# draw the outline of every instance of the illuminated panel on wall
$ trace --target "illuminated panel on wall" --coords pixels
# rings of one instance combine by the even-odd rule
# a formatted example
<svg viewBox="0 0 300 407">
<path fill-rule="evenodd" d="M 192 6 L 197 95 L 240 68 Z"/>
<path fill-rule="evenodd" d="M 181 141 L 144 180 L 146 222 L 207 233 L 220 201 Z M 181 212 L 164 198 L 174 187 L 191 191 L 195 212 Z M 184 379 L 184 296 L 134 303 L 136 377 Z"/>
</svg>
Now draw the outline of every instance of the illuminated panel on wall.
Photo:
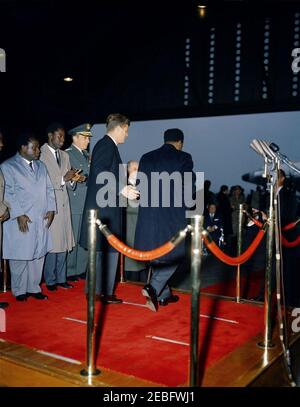
<svg viewBox="0 0 300 407">
<path fill-rule="evenodd" d="M 211 104 L 214 102 L 214 78 L 215 72 L 214 74 L 215 68 L 215 47 L 216 37 L 215 28 L 213 27 L 211 28 L 210 29 L 210 33 L 209 62 L 209 69 L 208 90 L 208 103 Z"/>
<path fill-rule="evenodd" d="M 235 62 L 235 66 L 234 87 L 234 101 L 237 102 L 240 100 L 240 90 L 241 70 L 241 51 L 242 31 L 242 27 L 241 23 L 237 23 L 236 28 L 236 41 Z"/>
<path fill-rule="evenodd" d="M 184 86 L 184 105 L 187 106 L 189 105 L 189 91 L 190 81 L 189 83 L 190 77 L 189 73 L 190 71 L 190 61 L 191 47 L 191 43 L 190 38 L 186 38 L 185 45 L 185 67 Z"/>
</svg>

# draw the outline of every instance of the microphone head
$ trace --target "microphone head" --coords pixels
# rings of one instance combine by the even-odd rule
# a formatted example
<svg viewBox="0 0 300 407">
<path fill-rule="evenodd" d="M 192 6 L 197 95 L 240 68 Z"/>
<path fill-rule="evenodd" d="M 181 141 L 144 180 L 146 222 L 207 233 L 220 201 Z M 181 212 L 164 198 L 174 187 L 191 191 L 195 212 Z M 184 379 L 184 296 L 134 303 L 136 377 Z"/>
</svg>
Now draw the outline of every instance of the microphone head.
<svg viewBox="0 0 300 407">
<path fill-rule="evenodd" d="M 272 143 L 269 144 L 270 149 L 274 152 L 278 152 L 280 148 L 279 147 L 278 145 L 272 142 Z"/>
</svg>

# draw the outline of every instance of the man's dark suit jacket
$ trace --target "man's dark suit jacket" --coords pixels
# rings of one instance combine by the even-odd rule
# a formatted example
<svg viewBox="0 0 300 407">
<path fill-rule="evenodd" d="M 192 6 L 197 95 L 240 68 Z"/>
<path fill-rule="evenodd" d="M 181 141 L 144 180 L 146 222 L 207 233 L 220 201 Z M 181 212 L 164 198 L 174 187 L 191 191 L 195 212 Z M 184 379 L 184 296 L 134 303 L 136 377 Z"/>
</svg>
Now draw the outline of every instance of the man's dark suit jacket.
<svg viewBox="0 0 300 407">
<path fill-rule="evenodd" d="M 170 174 L 176 171 L 180 172 L 183 177 L 183 172 L 192 172 L 193 168 L 193 162 L 190 154 L 177 150 L 172 144 L 164 144 L 163 146 L 142 156 L 139 166 L 139 172 L 146 174 L 148 181 L 148 197 L 149 207 L 139 207 L 139 211 L 135 236 L 135 248 L 142 250 L 150 250 L 156 248 L 165 243 L 180 230 L 186 227 L 188 220 L 185 216 L 186 208 L 184 204 L 180 207 L 174 207 L 174 188 L 171 182 L 170 195 L 170 207 L 163 207 L 160 198 L 159 207 L 150 207 L 152 193 L 150 179 L 152 171 L 160 173 L 164 171 Z M 176 262 L 181 260 L 185 253 L 185 247 L 184 242 L 169 254 L 159 259 L 159 261 Z M 195 175 L 193 172 L 193 193 L 195 190 Z M 159 192 L 161 199 L 162 193 L 162 189 L 160 186 Z"/>
<path fill-rule="evenodd" d="M 221 236 L 221 229 L 223 229 L 223 222 L 219 214 L 217 213 L 214 214 L 213 218 L 211 218 L 209 213 L 206 213 L 204 217 L 204 228 L 207 229 L 207 227 L 217 226 L 217 228 L 215 231 L 211 232 L 209 232 L 213 240 L 218 244 L 219 244 L 219 240 Z"/>
<path fill-rule="evenodd" d="M 119 191 L 119 165 L 122 163 L 117 146 L 111 138 L 107 135 L 97 142 L 93 150 L 89 177 L 87 187 L 87 192 L 84 209 L 80 240 L 79 244 L 83 247 L 87 249 L 88 237 L 88 209 L 98 209 L 101 221 L 108 226 L 111 231 L 117 236 L 121 237 L 122 227 L 122 209 L 119 205 L 118 197 Z M 110 172 L 116 178 L 116 186 L 112 191 L 116 198 L 116 206 L 99 208 L 97 201 L 97 192 L 106 184 L 97 184 L 96 182 L 97 176 L 102 172 Z M 106 241 L 106 240 L 97 227 L 97 251 L 115 251 Z"/>
</svg>

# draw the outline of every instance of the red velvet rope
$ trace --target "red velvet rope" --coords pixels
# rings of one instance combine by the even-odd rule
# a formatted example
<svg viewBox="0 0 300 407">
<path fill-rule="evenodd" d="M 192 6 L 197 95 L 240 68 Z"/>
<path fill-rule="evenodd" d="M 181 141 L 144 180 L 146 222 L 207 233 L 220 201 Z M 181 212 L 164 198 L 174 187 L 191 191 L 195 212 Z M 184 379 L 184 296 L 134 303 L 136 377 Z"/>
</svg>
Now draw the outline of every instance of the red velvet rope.
<svg viewBox="0 0 300 407">
<path fill-rule="evenodd" d="M 282 229 L 282 231 L 287 231 L 293 229 L 300 221 L 300 219 L 298 219 L 298 220 L 289 224 L 284 226 Z"/>
<path fill-rule="evenodd" d="M 282 231 L 288 231 L 292 229 L 300 222 L 300 217 L 299 219 L 286 225 L 282 228 Z M 264 227 L 263 226 L 263 223 L 253 218 L 246 212 L 245 212 L 246 214 L 254 224 L 260 228 Z"/>
<path fill-rule="evenodd" d="M 237 266 L 242 264 L 249 260 L 254 253 L 261 242 L 265 234 L 266 229 L 261 229 L 258 233 L 256 237 L 246 251 L 239 256 L 235 257 L 231 257 L 226 254 L 218 247 L 214 241 L 209 241 L 208 236 L 210 234 L 204 234 L 204 240 L 207 247 L 217 258 L 228 265 Z"/>
<path fill-rule="evenodd" d="M 284 247 L 289 248 L 293 248 L 299 245 L 300 245 L 300 236 L 298 236 L 295 240 L 291 242 L 286 239 L 282 234 L 281 237 L 281 242 Z M 282 231 L 288 231 L 292 229 L 299 223 L 300 219 L 298 219 L 298 220 L 289 224 L 284 226 L 282 229 Z M 248 216 L 259 228 L 263 227 L 263 224 L 257 220 L 253 218 L 248 214 Z"/>
<path fill-rule="evenodd" d="M 263 227 L 263 223 L 262 223 L 259 221 L 251 217 L 250 216 L 251 221 L 253 221 L 257 227 L 262 228 Z"/>
<path fill-rule="evenodd" d="M 283 246 L 287 248 L 292 248 L 297 246 L 300 245 L 300 236 L 297 237 L 297 239 L 291 242 L 286 239 L 282 234 L 281 237 L 281 241 Z"/>
</svg>

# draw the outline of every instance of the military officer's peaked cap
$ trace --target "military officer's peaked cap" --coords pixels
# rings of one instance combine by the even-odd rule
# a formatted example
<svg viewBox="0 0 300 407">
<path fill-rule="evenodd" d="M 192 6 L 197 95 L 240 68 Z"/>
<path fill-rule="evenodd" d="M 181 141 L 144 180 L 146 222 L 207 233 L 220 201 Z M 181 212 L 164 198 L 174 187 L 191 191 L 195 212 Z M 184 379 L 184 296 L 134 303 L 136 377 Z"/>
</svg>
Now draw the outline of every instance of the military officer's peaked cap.
<svg viewBox="0 0 300 407">
<path fill-rule="evenodd" d="M 76 135 L 76 134 L 90 137 L 92 136 L 91 131 L 91 125 L 87 123 L 78 126 L 70 130 L 69 130 L 68 134 L 72 136 Z"/>
</svg>

